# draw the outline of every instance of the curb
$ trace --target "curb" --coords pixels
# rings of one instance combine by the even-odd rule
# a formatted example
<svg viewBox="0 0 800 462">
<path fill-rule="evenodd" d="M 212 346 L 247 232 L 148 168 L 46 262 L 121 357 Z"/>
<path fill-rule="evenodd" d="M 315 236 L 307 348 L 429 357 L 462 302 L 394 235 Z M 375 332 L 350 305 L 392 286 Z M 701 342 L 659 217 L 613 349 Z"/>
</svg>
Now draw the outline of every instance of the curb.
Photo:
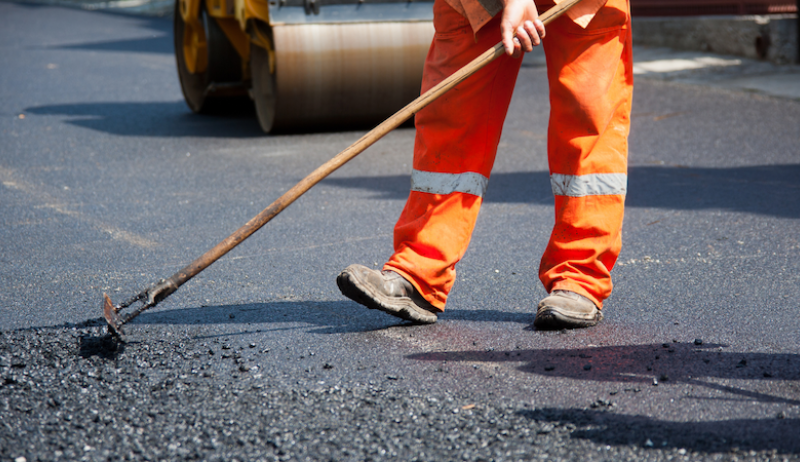
<svg viewBox="0 0 800 462">
<path fill-rule="evenodd" d="M 635 45 L 653 47 L 667 47 L 672 49 L 715 53 L 769 61 L 778 65 L 798 62 L 798 25 L 797 16 L 792 14 L 745 16 L 647 17 L 634 17 L 632 21 L 633 40 Z"/>
</svg>

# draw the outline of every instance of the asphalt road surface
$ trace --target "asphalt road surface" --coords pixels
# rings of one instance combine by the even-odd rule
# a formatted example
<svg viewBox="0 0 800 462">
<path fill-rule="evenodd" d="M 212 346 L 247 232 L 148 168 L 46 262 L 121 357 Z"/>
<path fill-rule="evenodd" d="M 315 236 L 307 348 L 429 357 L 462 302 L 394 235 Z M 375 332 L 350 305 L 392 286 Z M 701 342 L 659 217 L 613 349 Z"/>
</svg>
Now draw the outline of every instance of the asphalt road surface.
<svg viewBox="0 0 800 462">
<path fill-rule="evenodd" d="M 537 279 L 538 260 L 547 241 L 553 214 L 545 151 L 548 102 L 544 67 L 529 63 L 522 70 L 485 204 L 446 312 L 434 326 L 413 326 L 358 306 L 339 294 L 334 277 L 349 263 L 380 265 L 392 252 L 392 228 L 408 192 L 413 128 L 398 129 L 320 184 L 247 241 L 127 327 L 130 342 L 118 346 L 106 334 L 100 316 L 104 291 L 117 303 L 178 270 L 220 241 L 318 166 L 357 139 L 365 130 L 262 135 L 251 108 L 216 116 L 193 115 L 184 104 L 175 72 L 170 20 L 0 2 L 0 460 L 799 460 L 800 450 L 800 101 L 641 77 L 636 83 L 624 243 L 604 321 L 594 329 L 541 333 L 531 327 L 535 305 L 545 294 Z"/>
</svg>

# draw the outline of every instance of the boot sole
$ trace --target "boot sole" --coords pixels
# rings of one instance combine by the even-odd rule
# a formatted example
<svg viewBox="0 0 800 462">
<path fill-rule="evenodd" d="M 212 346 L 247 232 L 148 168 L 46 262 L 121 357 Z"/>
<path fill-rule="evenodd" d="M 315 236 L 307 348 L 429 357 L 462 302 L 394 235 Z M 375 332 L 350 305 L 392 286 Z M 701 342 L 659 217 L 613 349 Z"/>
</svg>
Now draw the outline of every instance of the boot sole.
<svg viewBox="0 0 800 462">
<path fill-rule="evenodd" d="M 602 312 L 598 310 L 596 316 L 592 319 L 581 319 L 567 316 L 553 308 L 547 308 L 538 313 L 534 321 L 534 327 L 541 330 L 552 330 L 578 328 L 583 328 L 595 326 L 603 317 Z"/>
<path fill-rule="evenodd" d="M 367 285 L 362 283 L 352 274 L 344 270 L 337 278 L 337 284 L 342 294 L 354 301 L 370 309 L 375 309 L 405 320 L 420 324 L 432 324 L 437 321 L 437 317 L 434 313 L 422 314 L 418 312 L 416 306 L 410 298 L 396 298 L 388 299 L 381 294 L 376 293 Z"/>
</svg>

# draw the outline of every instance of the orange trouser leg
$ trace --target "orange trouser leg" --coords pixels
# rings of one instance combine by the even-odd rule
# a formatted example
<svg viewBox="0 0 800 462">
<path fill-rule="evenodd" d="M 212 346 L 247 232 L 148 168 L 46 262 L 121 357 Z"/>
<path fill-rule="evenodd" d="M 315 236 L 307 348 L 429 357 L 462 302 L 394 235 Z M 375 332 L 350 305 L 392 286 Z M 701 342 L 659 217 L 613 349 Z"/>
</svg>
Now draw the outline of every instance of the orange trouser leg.
<svg viewBox="0 0 800 462">
<path fill-rule="evenodd" d="M 550 123 L 548 133 L 548 152 L 551 180 L 555 196 L 555 226 L 541 261 L 540 278 L 548 292 L 559 289 L 577 292 L 591 299 L 600 307 L 612 290 L 610 272 L 620 252 L 624 203 L 627 180 L 627 139 L 629 131 L 633 77 L 628 5 L 626 0 L 609 0 L 585 30 L 563 17 L 549 25 L 544 43 L 547 60 L 551 105 Z"/>
<path fill-rule="evenodd" d="M 503 124 L 521 62 L 504 56 L 483 68 L 470 78 L 416 114 L 416 134 L 412 178 L 412 190 L 395 228 L 394 240 L 395 252 L 383 268 L 398 272 L 411 282 L 430 303 L 443 310 L 450 290 L 455 280 L 455 265 L 462 257 L 469 243 L 495 157 Z M 436 33 L 425 64 L 422 91 L 427 90 L 497 43 L 500 39 L 499 16 L 483 27 L 475 37 L 469 23 L 443 0 L 436 0 L 434 4 L 434 24 Z"/>
</svg>

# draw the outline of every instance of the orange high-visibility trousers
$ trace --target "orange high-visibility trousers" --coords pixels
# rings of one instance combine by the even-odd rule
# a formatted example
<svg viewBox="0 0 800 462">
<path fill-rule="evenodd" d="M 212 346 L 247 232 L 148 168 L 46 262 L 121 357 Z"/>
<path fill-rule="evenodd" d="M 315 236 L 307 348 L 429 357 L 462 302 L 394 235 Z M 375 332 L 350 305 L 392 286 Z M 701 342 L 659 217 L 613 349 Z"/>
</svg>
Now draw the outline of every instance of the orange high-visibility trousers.
<svg viewBox="0 0 800 462">
<path fill-rule="evenodd" d="M 564 16 L 548 24 L 543 43 L 547 60 L 551 108 L 548 136 L 548 154 L 552 189 L 555 196 L 555 225 L 540 265 L 540 279 L 549 293 L 555 289 L 569 290 L 590 298 L 599 308 L 612 291 L 610 272 L 620 251 L 627 168 L 627 149 L 633 81 L 629 11 L 627 0 L 608 0 L 585 30 Z M 521 62 L 503 55 L 417 114 L 411 193 L 394 230 L 394 253 L 383 269 L 396 271 L 409 280 L 432 305 L 443 310 L 455 279 L 455 266 L 467 249 L 490 176 L 503 125 Z M 469 22 L 442 0 L 434 0 L 435 37 L 425 63 L 422 91 L 430 88 L 500 41 L 500 14 L 473 35 Z M 548 7 L 537 2 L 542 12 Z"/>
</svg>

